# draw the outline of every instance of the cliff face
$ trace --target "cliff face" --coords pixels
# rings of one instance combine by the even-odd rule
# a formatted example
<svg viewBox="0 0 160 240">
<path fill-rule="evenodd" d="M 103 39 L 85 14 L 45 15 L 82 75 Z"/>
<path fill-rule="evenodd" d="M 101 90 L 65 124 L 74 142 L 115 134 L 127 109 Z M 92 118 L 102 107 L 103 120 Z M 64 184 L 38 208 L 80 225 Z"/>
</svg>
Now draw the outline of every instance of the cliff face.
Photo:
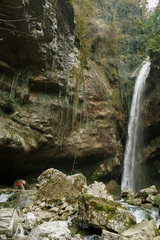
<svg viewBox="0 0 160 240">
<path fill-rule="evenodd" d="M 120 173 L 119 169 L 121 162 L 123 149 L 121 141 L 125 126 L 125 118 L 122 109 L 119 91 L 114 81 L 111 83 L 106 79 L 110 79 L 105 71 L 105 61 L 100 61 L 102 52 L 102 39 L 100 34 L 95 34 L 94 47 L 96 46 L 96 51 L 93 50 L 92 57 L 85 66 L 80 76 L 79 90 L 76 116 L 73 120 L 73 109 L 77 80 L 77 76 L 81 65 L 80 50 L 81 42 L 76 33 L 75 28 L 75 9 L 71 6 L 67 0 L 15 0 L 11 1 L 5 0 L 0 1 L 0 8 L 4 15 L 0 21 L 1 25 L 0 40 L 0 130 L 0 139 L 1 183 L 5 183 L 3 180 L 4 176 L 9 178 L 6 183 L 11 183 L 14 178 L 37 174 L 49 167 L 57 167 L 67 172 L 82 171 L 93 180 L 105 177 L 110 178 L 116 171 L 118 180 Z M 99 20 L 95 18 L 94 25 L 96 21 L 96 32 L 104 33 L 103 24 L 99 25 Z M 114 73 L 111 79 L 114 80 Z"/>
<path fill-rule="evenodd" d="M 144 122 L 144 140 L 145 138 L 144 145 L 143 153 L 144 155 L 144 162 L 146 174 L 146 180 L 148 184 L 153 184 L 153 183 L 159 186 L 159 182 L 160 166 L 159 160 L 160 154 L 160 104 L 160 83 L 159 79 L 160 73 L 160 69 L 158 65 L 152 64 L 149 78 L 148 78 L 146 86 L 145 99 L 143 108 Z"/>
</svg>

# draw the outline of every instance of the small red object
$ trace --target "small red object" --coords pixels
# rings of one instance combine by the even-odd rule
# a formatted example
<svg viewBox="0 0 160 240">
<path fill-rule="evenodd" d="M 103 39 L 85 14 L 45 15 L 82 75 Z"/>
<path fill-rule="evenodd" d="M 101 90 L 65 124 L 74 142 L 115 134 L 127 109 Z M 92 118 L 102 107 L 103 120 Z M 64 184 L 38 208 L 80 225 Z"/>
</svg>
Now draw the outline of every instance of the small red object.
<svg viewBox="0 0 160 240">
<path fill-rule="evenodd" d="M 19 180 L 18 182 L 18 186 L 21 186 L 21 182 Z"/>
</svg>

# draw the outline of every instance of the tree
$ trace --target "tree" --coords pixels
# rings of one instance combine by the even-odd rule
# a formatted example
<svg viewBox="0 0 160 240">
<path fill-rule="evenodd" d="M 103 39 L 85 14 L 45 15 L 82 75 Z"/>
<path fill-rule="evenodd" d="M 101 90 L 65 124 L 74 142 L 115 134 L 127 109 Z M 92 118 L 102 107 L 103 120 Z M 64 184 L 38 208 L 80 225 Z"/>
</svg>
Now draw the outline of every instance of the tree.
<svg viewBox="0 0 160 240">
<path fill-rule="evenodd" d="M 160 4 L 158 4 L 158 5 L 153 13 L 151 14 L 146 23 L 146 28 L 148 44 L 148 49 L 153 62 L 156 63 L 158 63 L 160 60 Z"/>
</svg>

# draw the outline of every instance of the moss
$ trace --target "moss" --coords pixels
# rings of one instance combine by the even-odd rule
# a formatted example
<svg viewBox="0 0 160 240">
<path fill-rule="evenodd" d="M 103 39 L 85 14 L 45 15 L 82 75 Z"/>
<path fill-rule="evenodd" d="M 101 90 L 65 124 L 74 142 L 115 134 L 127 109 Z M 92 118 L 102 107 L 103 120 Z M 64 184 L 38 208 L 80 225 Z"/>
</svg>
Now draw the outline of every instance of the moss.
<svg viewBox="0 0 160 240">
<path fill-rule="evenodd" d="M 129 222 L 127 222 L 126 226 L 129 228 L 136 224 L 136 223 L 137 222 L 132 219 L 130 219 Z"/>
<path fill-rule="evenodd" d="M 159 207 L 160 207 L 160 194 L 157 194 L 155 198 L 154 199 L 154 204 Z"/>
<path fill-rule="evenodd" d="M 40 199 L 46 198 L 49 203 L 49 201 L 53 202 L 52 201 L 56 202 L 57 206 L 61 204 L 61 199 L 65 197 L 66 201 L 72 203 L 76 201 L 78 199 L 79 195 L 80 192 L 68 181 L 67 181 L 65 177 L 61 177 L 61 178 L 52 179 L 52 181 L 49 181 L 43 185 L 40 189 L 38 193 L 38 198 L 42 198 Z"/>
<path fill-rule="evenodd" d="M 93 12 L 94 6 L 92 1 L 80 0 L 69 0 L 69 1 L 71 5 L 74 9 L 74 14 L 75 28 L 77 36 L 80 42 L 80 52 L 79 56 L 80 64 L 79 68 L 75 71 L 76 80 L 76 84 L 74 92 L 73 109 L 72 120 L 74 124 L 77 114 L 77 112 L 79 100 L 79 94 L 80 86 L 83 82 L 83 86 L 85 89 L 85 82 L 84 84 L 85 79 L 83 73 L 85 67 L 89 58 L 90 58 L 90 53 L 93 40 L 93 38 L 90 30 L 88 26 L 89 26 L 89 22 L 91 18 Z"/>
<path fill-rule="evenodd" d="M 107 218 L 106 220 L 107 222 L 114 217 L 117 209 L 117 207 L 121 207 L 121 205 L 119 203 L 110 201 L 108 200 L 106 200 L 94 197 L 91 195 L 87 194 L 83 194 L 81 197 L 83 198 L 84 202 L 88 202 L 87 206 L 88 205 L 92 207 L 91 208 L 95 211 L 103 211 L 107 214 Z"/>
</svg>

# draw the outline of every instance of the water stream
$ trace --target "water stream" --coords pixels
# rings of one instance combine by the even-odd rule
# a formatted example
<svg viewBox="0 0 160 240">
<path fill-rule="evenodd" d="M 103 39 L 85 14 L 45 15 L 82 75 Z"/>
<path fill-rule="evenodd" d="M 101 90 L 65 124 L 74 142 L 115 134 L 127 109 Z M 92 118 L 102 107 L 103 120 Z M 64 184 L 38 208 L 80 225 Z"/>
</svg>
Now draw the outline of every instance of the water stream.
<svg viewBox="0 0 160 240">
<path fill-rule="evenodd" d="M 0 194 L 0 203 L 8 201 L 8 200 L 14 193 L 15 192 L 11 193 L 7 193 L 9 192 Z"/>
<path fill-rule="evenodd" d="M 159 209 L 155 207 L 152 206 L 152 208 L 146 208 L 142 206 L 134 206 L 127 203 L 125 203 L 121 201 L 122 204 L 134 215 L 136 219 L 136 223 L 140 223 L 141 221 L 145 219 L 149 220 L 153 219 L 156 224 L 157 228 L 160 229 L 160 222 Z"/>
<path fill-rule="evenodd" d="M 148 60 L 144 61 L 143 65 L 139 73 L 135 83 L 134 91 L 132 99 L 131 109 L 130 113 L 128 129 L 128 138 L 125 151 L 124 158 L 124 167 L 123 172 L 122 181 L 121 185 L 122 191 L 131 189 L 135 192 L 137 192 L 140 188 L 140 181 L 141 177 L 140 166 L 140 151 L 142 148 L 142 137 L 141 116 L 141 106 L 143 94 L 145 86 L 145 82 L 150 70 L 150 62 L 151 61 Z"/>
</svg>

